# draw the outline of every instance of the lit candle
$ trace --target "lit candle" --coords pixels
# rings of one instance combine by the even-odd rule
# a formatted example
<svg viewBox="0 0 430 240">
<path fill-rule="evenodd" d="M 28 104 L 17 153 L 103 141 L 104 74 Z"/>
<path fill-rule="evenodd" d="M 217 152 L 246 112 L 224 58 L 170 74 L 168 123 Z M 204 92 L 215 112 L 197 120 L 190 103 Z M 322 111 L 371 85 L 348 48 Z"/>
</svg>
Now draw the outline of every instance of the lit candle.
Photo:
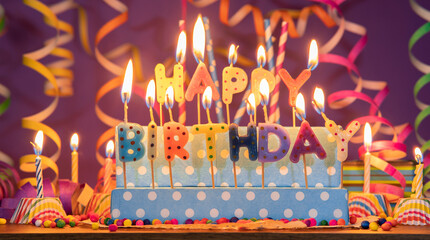
<svg viewBox="0 0 430 240">
<path fill-rule="evenodd" d="M 132 88 L 133 74 L 133 65 L 131 59 L 130 59 L 127 65 L 124 77 L 121 93 L 122 102 L 124 103 L 124 122 L 127 123 L 128 121 L 128 117 L 127 112 L 128 108 L 127 104 L 129 103 L 131 95 Z"/>
<path fill-rule="evenodd" d="M 317 67 L 318 63 L 318 47 L 316 41 L 312 40 L 310 45 L 309 52 L 308 64 L 308 68 L 303 70 L 296 79 L 293 79 L 286 69 L 279 69 L 279 75 L 289 90 L 289 104 L 292 108 L 293 117 L 293 125 L 295 128 L 295 122 L 296 100 L 301 87 L 303 86 L 305 82 L 309 79 L 311 75 L 311 71 Z"/>
<path fill-rule="evenodd" d="M 168 87 L 172 86 L 174 91 L 175 99 L 179 103 L 185 101 L 184 96 L 184 68 L 182 65 L 183 60 L 185 56 L 186 48 L 186 35 L 184 31 L 182 31 L 179 36 L 177 45 L 176 54 L 176 58 L 177 64 L 174 65 L 173 73 L 173 77 L 171 78 L 166 77 L 165 66 L 161 63 L 156 65 L 155 70 L 155 74 L 157 93 L 157 100 L 160 105 L 160 125 L 163 125 L 162 120 L 162 105 L 165 100 L 166 91 Z"/>
<path fill-rule="evenodd" d="M 260 93 L 261 81 L 262 83 L 263 79 L 266 81 L 268 87 L 267 98 L 269 93 L 272 92 L 275 86 L 275 81 L 276 83 L 275 77 L 271 72 L 263 68 L 265 66 L 266 62 L 266 53 L 264 48 L 261 44 L 258 48 L 257 53 L 257 63 L 258 67 L 252 71 L 251 76 L 251 91 L 253 94 L 254 92 L 256 105 L 260 104 L 261 102 L 262 95 Z"/>
<path fill-rule="evenodd" d="M 157 157 L 157 126 L 154 120 L 153 112 L 153 108 L 155 100 L 155 85 L 154 80 L 150 80 L 150 81 L 147 87 L 146 96 L 145 100 L 146 100 L 147 107 L 149 108 L 151 121 L 148 125 L 148 131 L 147 144 L 148 150 L 147 154 L 148 160 L 149 160 L 151 165 L 152 183 L 152 188 L 154 188 L 154 169 L 153 165 L 154 161 Z"/>
<path fill-rule="evenodd" d="M 112 158 L 114 150 L 114 144 L 112 140 L 111 140 L 107 142 L 105 154 L 106 154 L 105 164 L 104 175 L 104 193 L 108 193 L 111 187 L 111 183 L 112 167 Z"/>
<path fill-rule="evenodd" d="M 200 117 L 200 94 L 203 94 L 205 90 L 208 86 L 212 88 L 212 99 L 216 101 L 220 96 L 217 90 L 209 72 L 206 66 L 203 62 L 204 61 L 205 39 L 205 32 L 203 22 L 201 16 L 199 16 L 195 24 L 193 34 L 193 53 L 198 65 L 194 74 L 186 91 L 185 98 L 188 101 L 192 101 L 195 95 L 197 95 L 197 106 L 198 124 L 202 123 L 201 122 Z"/>
<path fill-rule="evenodd" d="M 210 109 L 212 102 L 212 87 L 207 87 L 203 94 L 202 99 L 202 107 L 206 110 L 208 122 L 207 124 L 197 124 L 192 127 L 192 134 L 205 134 L 206 142 L 206 150 L 208 158 L 207 158 L 211 165 L 211 169 L 212 185 L 213 189 L 215 187 L 214 176 L 213 162 L 216 158 L 216 141 L 215 143 L 216 138 L 215 134 L 219 133 L 228 132 L 228 126 L 224 123 L 212 123 L 210 115 Z"/>
<path fill-rule="evenodd" d="M 264 77 L 260 82 L 259 90 L 259 94 L 257 95 L 261 96 L 261 104 L 263 107 L 263 108 L 265 123 L 268 123 L 267 107 L 266 106 L 269 102 L 269 85 L 266 79 Z M 264 181 L 265 172 L 264 165 L 264 161 L 261 161 L 262 173 L 262 188 L 266 187 L 265 186 Z M 260 129 L 262 128 L 259 123 L 259 127 Z M 268 136 L 264 136 L 264 138 L 268 138 Z"/>
<path fill-rule="evenodd" d="M 234 94 L 239 93 L 245 90 L 248 83 L 248 77 L 244 70 L 240 68 L 232 66 L 237 62 L 237 50 L 238 46 L 236 47 L 232 44 L 229 50 L 229 55 L 228 59 L 230 66 L 224 67 L 222 76 L 223 80 L 222 95 L 222 101 L 226 104 L 227 116 L 227 124 L 230 125 L 230 118 L 229 105 L 231 104 L 232 100 Z"/>
<path fill-rule="evenodd" d="M 412 187 L 412 192 L 416 193 L 414 194 L 412 194 L 411 197 L 414 198 L 418 199 L 422 198 L 423 184 L 423 172 L 424 164 L 422 164 L 423 159 L 422 154 L 420 148 L 416 147 L 415 150 L 415 160 L 417 161 L 418 165 L 415 170 L 415 176 L 413 180 Z"/>
<path fill-rule="evenodd" d="M 43 131 L 39 130 L 35 138 L 35 143 L 30 143 L 34 146 L 33 147 L 36 157 L 35 161 L 36 171 L 36 180 L 37 194 L 37 198 L 44 198 L 43 187 L 43 176 L 41 163 L 41 159 L 40 155 L 42 154 L 43 146 L 43 137 L 44 139 Z"/>
<path fill-rule="evenodd" d="M 364 162 L 364 179 L 363 192 L 366 193 L 370 193 L 370 178 L 371 166 L 370 162 L 371 160 L 371 156 L 370 152 L 372 143 L 372 132 L 369 123 L 365 123 L 364 134 L 364 144 L 366 152 Z"/>
<path fill-rule="evenodd" d="M 298 119 L 302 121 L 300 128 L 293 147 L 291 152 L 290 159 L 293 163 L 297 163 L 299 161 L 301 154 L 303 157 L 304 171 L 306 188 L 308 188 L 307 174 L 306 159 L 306 154 L 313 153 L 320 159 L 325 159 L 327 155 L 324 149 L 317 138 L 310 125 L 306 120 L 305 104 L 303 96 L 300 92 L 297 96 L 296 105 L 296 114 Z"/>
<path fill-rule="evenodd" d="M 77 183 L 78 183 L 78 155 L 77 151 L 79 144 L 79 139 L 77 133 L 74 133 L 71 138 L 70 145 L 72 151 L 71 156 L 71 161 L 72 165 L 71 172 L 71 178 L 72 182 Z"/>
<path fill-rule="evenodd" d="M 166 92 L 165 101 L 165 107 L 168 109 L 170 117 L 170 121 L 163 125 L 164 141 L 164 147 L 165 159 L 168 161 L 169 165 L 170 180 L 171 188 L 173 188 L 173 182 L 171 162 L 177 156 L 183 160 L 187 160 L 189 158 L 189 154 L 184 147 L 187 143 L 189 134 L 187 128 L 183 125 L 179 123 L 174 121 L 173 118 L 171 109 L 174 104 L 174 92 L 172 87 L 169 87 Z"/>
<path fill-rule="evenodd" d="M 325 121 L 325 125 L 326 129 L 330 132 L 329 141 L 336 141 L 337 145 L 337 160 L 341 162 L 341 182 L 340 187 L 343 188 L 343 162 L 347 159 L 348 155 L 348 144 L 353 135 L 358 131 L 361 125 L 358 121 L 354 121 L 349 124 L 345 131 L 341 126 L 337 125 L 333 120 L 328 119 L 324 112 L 325 107 L 324 106 L 324 94 L 322 89 L 317 87 L 314 92 L 313 99 L 312 103 L 317 113 L 321 114 Z"/>
</svg>

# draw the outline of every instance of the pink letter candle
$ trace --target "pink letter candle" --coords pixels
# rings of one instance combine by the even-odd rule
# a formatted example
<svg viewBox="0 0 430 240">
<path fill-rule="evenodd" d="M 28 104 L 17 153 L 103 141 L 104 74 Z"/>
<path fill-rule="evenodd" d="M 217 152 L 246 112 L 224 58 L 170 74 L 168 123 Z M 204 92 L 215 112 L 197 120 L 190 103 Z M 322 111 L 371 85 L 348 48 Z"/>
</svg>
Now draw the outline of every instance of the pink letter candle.
<svg viewBox="0 0 430 240">
<path fill-rule="evenodd" d="M 314 153 L 319 159 L 325 159 L 327 155 L 324 149 L 317 138 L 310 125 L 306 120 L 303 120 L 298 134 L 290 156 L 290 160 L 294 163 L 297 163 L 300 159 L 300 155 L 310 154 Z M 305 143 L 308 142 L 308 144 Z"/>
</svg>

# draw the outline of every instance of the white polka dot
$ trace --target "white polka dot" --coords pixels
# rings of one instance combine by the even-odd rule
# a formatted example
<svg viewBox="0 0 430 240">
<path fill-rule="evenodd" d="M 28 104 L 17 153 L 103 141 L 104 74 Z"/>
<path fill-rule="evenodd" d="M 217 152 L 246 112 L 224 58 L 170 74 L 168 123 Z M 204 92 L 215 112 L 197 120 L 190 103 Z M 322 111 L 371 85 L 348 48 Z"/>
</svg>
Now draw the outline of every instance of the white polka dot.
<svg viewBox="0 0 430 240">
<path fill-rule="evenodd" d="M 293 216 L 293 211 L 290 209 L 285 209 L 284 212 L 284 216 L 287 218 L 289 218 Z"/>
<path fill-rule="evenodd" d="M 194 172 L 194 168 L 191 166 L 187 166 L 185 170 L 186 174 L 188 175 L 192 175 Z"/>
<path fill-rule="evenodd" d="M 163 166 L 161 170 L 163 175 L 169 175 L 170 171 L 169 172 L 169 167 L 167 166 Z"/>
<path fill-rule="evenodd" d="M 259 165 L 256 169 L 256 174 L 258 175 L 262 175 L 262 167 L 260 166 Z"/>
<path fill-rule="evenodd" d="M 288 168 L 286 166 L 282 166 L 279 170 L 281 175 L 285 175 L 288 174 Z"/>
<path fill-rule="evenodd" d="M 193 141 L 194 137 L 194 135 L 193 134 L 189 132 L 188 142 L 191 143 Z M 164 138 L 159 138 L 162 139 Z"/>
<path fill-rule="evenodd" d="M 348 193 L 349 192 L 345 193 L 345 199 L 348 200 Z"/>
<path fill-rule="evenodd" d="M 275 191 L 276 192 L 272 192 L 271 194 L 271 198 L 274 202 L 275 201 L 279 200 L 280 196 L 280 194 L 279 193 Z"/>
<path fill-rule="evenodd" d="M 165 208 L 161 210 L 160 213 L 161 217 L 163 218 L 167 218 L 170 214 L 170 213 L 168 209 Z"/>
<path fill-rule="evenodd" d="M 139 218 L 141 218 L 145 216 L 145 212 L 144 209 L 139 208 L 136 212 L 136 216 Z"/>
<path fill-rule="evenodd" d="M 222 150 L 221 149 L 220 155 L 222 158 L 227 159 L 229 156 L 229 151 L 226 149 Z"/>
<path fill-rule="evenodd" d="M 300 184 L 296 182 L 294 183 L 292 183 L 291 187 L 295 188 L 299 188 L 300 186 Z"/>
<path fill-rule="evenodd" d="M 336 169 L 335 168 L 331 166 L 332 167 L 328 167 L 327 170 L 327 174 L 331 176 L 335 175 L 336 171 Z"/>
<path fill-rule="evenodd" d="M 307 173 L 307 175 L 311 175 L 312 171 L 312 168 L 308 166 L 306 167 Z M 304 168 L 303 170 L 303 175 L 304 173 Z"/>
<path fill-rule="evenodd" d="M 271 181 L 268 185 L 268 187 L 276 187 L 276 184 L 272 182 Z"/>
<path fill-rule="evenodd" d="M 185 213 L 186 217 L 190 218 L 194 216 L 194 210 L 190 208 L 186 209 Z"/>
<path fill-rule="evenodd" d="M 251 201 L 255 199 L 255 193 L 251 191 L 249 191 L 248 193 L 247 191 L 246 198 L 247 200 Z"/>
<path fill-rule="evenodd" d="M 229 192 L 225 191 L 226 192 L 223 192 L 221 196 L 224 201 L 228 201 L 229 200 L 231 196 Z"/>
<path fill-rule="evenodd" d="M 139 175 L 145 175 L 147 171 L 146 167 L 144 166 L 142 166 L 138 168 L 138 171 Z"/>
<path fill-rule="evenodd" d="M 318 188 L 322 188 L 325 186 L 321 183 L 316 183 L 315 187 Z"/>
<path fill-rule="evenodd" d="M 214 165 L 213 167 L 213 174 L 216 175 L 217 173 L 217 169 Z M 212 175 L 212 171 L 210 166 L 208 170 L 210 175 L 211 173 Z"/>
<path fill-rule="evenodd" d="M 308 213 L 309 217 L 314 218 L 316 218 L 318 214 L 318 211 L 315 209 L 310 209 Z"/>
<path fill-rule="evenodd" d="M 259 216 L 262 218 L 266 218 L 268 215 L 268 210 L 264 208 L 259 211 Z"/>
<path fill-rule="evenodd" d="M 220 212 L 216 209 L 214 208 L 210 210 L 210 215 L 213 219 L 214 218 L 218 217 L 219 213 Z"/>
<path fill-rule="evenodd" d="M 113 209 L 112 212 L 112 217 L 114 218 L 118 218 L 120 215 L 120 210 L 118 209 Z"/>
<path fill-rule="evenodd" d="M 206 186 L 205 183 L 201 182 L 200 182 L 196 185 L 199 187 L 205 187 Z"/>
<path fill-rule="evenodd" d="M 198 191 L 197 198 L 198 200 L 203 201 L 206 199 L 206 195 L 205 192 L 201 191 L 199 193 Z"/>
<path fill-rule="evenodd" d="M 127 183 L 127 187 L 135 187 L 135 184 L 130 182 L 131 183 Z"/>
<path fill-rule="evenodd" d="M 135 137 L 135 133 L 132 131 L 127 131 L 127 139 L 131 139 Z"/>
<path fill-rule="evenodd" d="M 182 187 L 182 183 L 178 182 L 175 182 L 174 185 L 176 187 Z"/>
<path fill-rule="evenodd" d="M 180 192 L 179 191 L 175 191 L 172 195 L 172 197 L 175 201 L 179 201 L 181 198 L 182 197 Z"/>
<path fill-rule="evenodd" d="M 121 166 L 117 166 L 116 169 L 116 175 L 122 175 L 123 174 L 123 170 Z"/>
<path fill-rule="evenodd" d="M 152 201 L 156 200 L 157 196 L 156 192 L 152 191 L 148 193 L 148 198 L 151 202 Z"/>
<path fill-rule="evenodd" d="M 239 175 L 241 172 L 241 168 L 238 166 L 236 166 L 236 175 Z M 234 170 L 232 167 L 232 172 L 234 175 Z"/>
<path fill-rule="evenodd" d="M 247 159 L 249 159 L 249 151 L 246 149 L 244 152 L 244 157 Z"/>
<path fill-rule="evenodd" d="M 127 191 L 125 192 L 124 192 L 123 196 L 124 200 L 128 201 L 131 200 L 132 196 L 131 192 Z"/>
<path fill-rule="evenodd" d="M 252 187 L 252 183 L 248 182 L 247 182 L 243 185 L 246 187 Z"/>
<path fill-rule="evenodd" d="M 296 200 L 301 201 L 303 200 L 305 196 L 303 192 L 297 192 L 295 196 L 296 198 Z"/>
<path fill-rule="evenodd" d="M 329 199 L 329 193 L 325 191 L 321 193 L 320 196 L 321 200 L 326 201 Z"/>
<path fill-rule="evenodd" d="M 205 150 L 202 149 L 197 151 L 197 156 L 202 159 L 203 158 L 207 155 L 206 154 Z"/>
<path fill-rule="evenodd" d="M 157 187 L 158 187 L 158 183 L 154 183 L 154 186 Z M 150 187 L 152 187 L 152 183 L 150 183 Z"/>
<path fill-rule="evenodd" d="M 335 209 L 333 213 L 334 217 L 337 218 L 341 218 L 343 214 L 342 212 L 343 211 L 339 209 Z"/>
<path fill-rule="evenodd" d="M 238 218 L 242 218 L 243 216 L 243 210 L 239 208 L 235 210 L 234 215 Z"/>
<path fill-rule="evenodd" d="M 220 186 L 224 187 L 228 187 L 230 185 L 226 182 L 223 182 L 223 184 L 222 182 Z"/>
</svg>

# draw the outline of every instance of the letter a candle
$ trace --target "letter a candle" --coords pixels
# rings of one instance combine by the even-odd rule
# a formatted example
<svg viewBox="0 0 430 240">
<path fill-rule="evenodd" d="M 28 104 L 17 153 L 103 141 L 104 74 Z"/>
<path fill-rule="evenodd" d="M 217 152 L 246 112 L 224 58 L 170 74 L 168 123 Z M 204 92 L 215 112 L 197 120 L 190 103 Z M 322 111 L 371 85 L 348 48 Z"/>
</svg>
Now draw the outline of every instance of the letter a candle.
<svg viewBox="0 0 430 240">
<path fill-rule="evenodd" d="M 310 125 L 306 120 L 305 105 L 303 96 L 300 92 L 297 96 L 296 106 L 297 110 L 296 114 L 299 120 L 302 120 L 301 126 L 295 141 L 290 157 L 291 162 L 296 163 L 299 161 L 301 155 L 303 156 L 303 160 L 305 181 L 306 188 L 308 188 L 307 172 L 306 161 L 306 154 L 313 153 L 320 159 L 325 159 L 327 155 L 325 151 L 317 138 Z"/>
<path fill-rule="evenodd" d="M 165 101 L 165 107 L 169 110 L 170 121 L 164 124 L 163 128 L 164 138 L 164 147 L 165 159 L 168 161 L 169 165 L 170 180 L 171 188 L 173 188 L 173 182 L 171 162 L 174 160 L 175 156 L 177 156 L 183 160 L 187 160 L 189 157 L 189 153 L 184 148 L 188 141 L 189 134 L 187 128 L 183 125 L 177 122 L 173 121 L 172 111 L 171 110 L 174 104 L 174 95 L 173 88 L 169 87 L 166 92 Z"/>
</svg>

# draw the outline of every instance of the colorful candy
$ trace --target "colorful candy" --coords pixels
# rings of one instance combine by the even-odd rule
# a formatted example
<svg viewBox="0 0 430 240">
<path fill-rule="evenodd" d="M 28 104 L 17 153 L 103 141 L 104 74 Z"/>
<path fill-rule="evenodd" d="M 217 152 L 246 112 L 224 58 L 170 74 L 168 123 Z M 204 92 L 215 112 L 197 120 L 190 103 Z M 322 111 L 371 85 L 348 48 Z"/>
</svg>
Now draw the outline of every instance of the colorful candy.
<svg viewBox="0 0 430 240">
<path fill-rule="evenodd" d="M 118 227 L 118 226 L 114 224 L 110 224 L 108 228 L 110 232 L 113 232 L 117 231 Z"/>
<path fill-rule="evenodd" d="M 128 227 L 132 226 L 132 221 L 129 219 L 127 219 L 123 221 L 123 225 L 126 227 Z"/>
<path fill-rule="evenodd" d="M 369 224 L 369 229 L 373 231 L 377 231 L 379 227 L 378 223 L 377 222 L 373 222 Z"/>
<path fill-rule="evenodd" d="M 56 226 L 60 228 L 63 228 L 66 224 L 67 223 L 63 220 L 59 220 L 56 222 Z"/>
<path fill-rule="evenodd" d="M 3 225 L 7 223 L 6 219 L 4 218 L 0 218 L 0 225 Z"/>
<path fill-rule="evenodd" d="M 392 226 L 389 222 L 387 222 L 383 224 L 382 223 L 381 228 L 385 231 L 391 231 L 389 230 L 393 227 Z"/>
<path fill-rule="evenodd" d="M 364 229 L 369 229 L 369 225 L 370 225 L 369 221 L 362 221 L 361 223 L 361 227 Z"/>
<path fill-rule="evenodd" d="M 99 223 L 95 222 L 97 223 L 92 223 L 92 225 L 91 225 L 93 230 L 95 230 L 99 229 Z"/>
</svg>

